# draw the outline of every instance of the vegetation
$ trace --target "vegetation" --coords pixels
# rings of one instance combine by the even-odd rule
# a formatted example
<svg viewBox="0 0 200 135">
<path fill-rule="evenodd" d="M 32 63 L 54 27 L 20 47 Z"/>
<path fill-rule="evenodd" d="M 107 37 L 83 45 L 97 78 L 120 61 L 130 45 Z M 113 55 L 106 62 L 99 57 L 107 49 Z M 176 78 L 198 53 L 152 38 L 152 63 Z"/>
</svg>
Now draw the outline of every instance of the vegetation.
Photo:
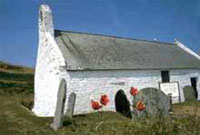
<svg viewBox="0 0 200 135">
<path fill-rule="evenodd" d="M 34 116 L 30 110 L 33 104 L 33 71 L 29 70 L 21 72 L 22 70 L 19 66 L 18 69 L 12 67 L 16 71 L 1 69 L 3 67 L 8 67 L 11 66 L 7 64 L 4 66 L 0 66 L 0 131 L 0 135 L 135 135 L 200 135 L 200 101 L 192 101 L 173 105 L 173 109 L 174 113 L 169 117 L 163 118 L 158 116 L 154 118 L 142 119 L 137 121 L 133 121 L 130 119 L 121 115 L 121 114 L 113 112 L 102 112 L 102 122 L 99 118 L 99 113 L 90 113 L 92 114 L 74 116 L 72 121 L 64 120 L 64 127 L 56 132 L 52 130 L 49 126 L 52 122 L 53 118 L 42 118 Z"/>
<path fill-rule="evenodd" d="M 28 73 L 33 74 L 34 70 L 30 68 L 26 67 L 19 66 L 10 64 L 0 61 L 0 71 L 3 72 L 19 73 Z"/>
<path fill-rule="evenodd" d="M 20 94 L 24 93 L 29 94 L 33 94 L 34 76 L 33 71 L 34 73 L 33 69 L 17 66 L 12 65 L 5 63 L 4 63 L 0 61 L 0 94 Z"/>
</svg>

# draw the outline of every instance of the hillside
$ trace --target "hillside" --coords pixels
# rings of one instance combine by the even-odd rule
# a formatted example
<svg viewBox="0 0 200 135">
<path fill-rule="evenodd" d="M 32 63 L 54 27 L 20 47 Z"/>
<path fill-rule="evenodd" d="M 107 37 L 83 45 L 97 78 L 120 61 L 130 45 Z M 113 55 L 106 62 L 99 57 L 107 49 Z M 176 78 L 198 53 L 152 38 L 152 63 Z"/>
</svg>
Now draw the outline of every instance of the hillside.
<svg viewBox="0 0 200 135">
<path fill-rule="evenodd" d="M 34 70 L 30 68 L 19 66 L 14 65 L 10 64 L 0 61 L 0 93 L 8 94 L 12 94 L 29 93 L 33 93 L 34 75 Z"/>
<path fill-rule="evenodd" d="M 15 73 L 28 73 L 33 74 L 34 73 L 34 69 L 30 68 L 17 65 L 10 64 L 2 61 L 0 61 L 0 72 L 4 72 Z"/>
</svg>

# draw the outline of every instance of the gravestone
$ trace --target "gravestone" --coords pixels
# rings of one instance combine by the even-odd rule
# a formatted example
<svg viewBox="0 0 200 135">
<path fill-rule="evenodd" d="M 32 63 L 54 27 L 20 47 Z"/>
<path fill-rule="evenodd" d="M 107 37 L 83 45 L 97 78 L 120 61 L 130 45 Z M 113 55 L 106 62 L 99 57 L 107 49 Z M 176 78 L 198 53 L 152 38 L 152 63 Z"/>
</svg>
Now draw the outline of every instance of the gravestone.
<svg viewBox="0 0 200 135">
<path fill-rule="evenodd" d="M 141 90 L 140 90 L 138 94 L 135 97 L 135 103 L 139 102 L 137 101 L 142 101 L 145 105 L 146 106 L 145 111 L 147 116 L 167 116 L 169 115 L 169 111 L 171 107 L 170 100 L 169 96 L 168 96 L 163 92 L 160 90 L 153 88 L 145 88 Z"/>
<path fill-rule="evenodd" d="M 60 83 L 59 89 L 57 95 L 57 103 L 56 107 L 55 114 L 53 122 L 53 123 L 49 126 L 55 130 L 57 130 L 57 129 L 62 127 L 63 125 L 63 119 L 64 107 L 66 96 L 66 83 L 64 79 L 62 79 Z"/>
<path fill-rule="evenodd" d="M 185 101 L 196 100 L 196 97 L 194 88 L 191 86 L 186 86 L 183 88 L 185 99 Z"/>
<path fill-rule="evenodd" d="M 71 119 L 74 112 L 75 103 L 76 99 L 76 94 L 75 93 L 71 93 L 69 97 L 67 109 L 66 114 L 65 116 L 70 119 Z"/>
</svg>

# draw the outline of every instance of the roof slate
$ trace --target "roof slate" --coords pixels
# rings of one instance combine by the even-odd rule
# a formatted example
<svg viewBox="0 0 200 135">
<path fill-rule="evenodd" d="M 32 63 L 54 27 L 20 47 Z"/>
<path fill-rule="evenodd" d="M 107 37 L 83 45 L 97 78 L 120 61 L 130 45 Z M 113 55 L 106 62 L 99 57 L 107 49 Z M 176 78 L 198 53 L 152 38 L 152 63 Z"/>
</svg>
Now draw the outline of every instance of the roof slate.
<svg viewBox="0 0 200 135">
<path fill-rule="evenodd" d="M 123 70 L 146 69 L 196 69 L 200 69 L 200 60 L 185 51 L 179 47 L 175 44 L 169 43 L 165 43 L 152 41 L 148 41 L 131 39 L 100 35 L 81 33 L 66 31 L 55 30 L 55 38 L 57 43 L 61 50 L 66 61 L 67 66 L 67 70 Z"/>
</svg>

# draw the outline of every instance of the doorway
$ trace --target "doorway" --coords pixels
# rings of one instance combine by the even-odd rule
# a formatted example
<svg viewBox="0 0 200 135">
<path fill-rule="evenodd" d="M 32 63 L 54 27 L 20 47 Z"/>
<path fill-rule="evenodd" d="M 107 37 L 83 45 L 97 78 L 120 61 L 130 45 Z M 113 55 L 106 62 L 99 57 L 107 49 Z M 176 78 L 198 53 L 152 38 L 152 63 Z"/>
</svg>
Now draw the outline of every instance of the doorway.
<svg viewBox="0 0 200 135">
<path fill-rule="evenodd" d="M 195 92 L 196 99 L 197 97 L 198 99 L 197 86 L 197 78 L 196 77 L 192 77 L 191 79 L 190 77 L 191 83 L 191 84 Z"/>
<path fill-rule="evenodd" d="M 115 103 L 116 111 L 122 114 L 127 117 L 131 117 L 130 104 L 126 96 L 124 91 L 123 90 L 119 90 L 116 94 L 115 99 Z"/>
</svg>

